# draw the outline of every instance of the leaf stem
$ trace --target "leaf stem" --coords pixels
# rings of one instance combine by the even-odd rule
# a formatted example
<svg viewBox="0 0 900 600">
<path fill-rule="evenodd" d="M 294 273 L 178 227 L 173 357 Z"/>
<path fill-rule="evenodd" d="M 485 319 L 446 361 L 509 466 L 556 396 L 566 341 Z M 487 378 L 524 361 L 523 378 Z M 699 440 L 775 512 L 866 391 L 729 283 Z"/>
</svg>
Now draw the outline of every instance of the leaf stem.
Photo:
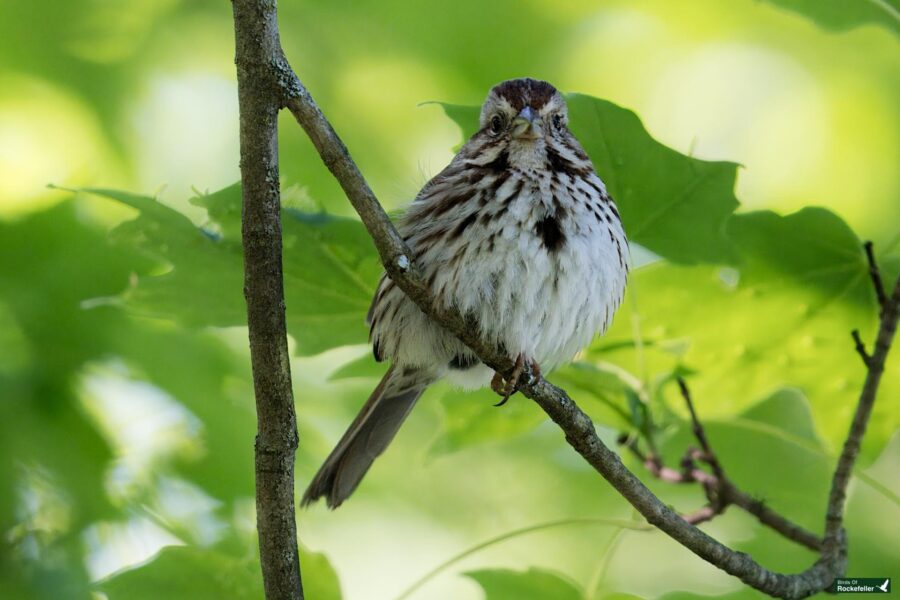
<svg viewBox="0 0 900 600">
<path fill-rule="evenodd" d="M 451 557 L 426 573 L 412 584 L 398 596 L 395 600 L 405 600 L 432 579 L 455 564 L 489 547 L 508 540 L 535 532 L 564 526 L 583 525 L 602 525 L 615 527 L 620 530 L 627 529 L 638 531 L 653 531 L 652 527 L 637 522 L 617 519 L 599 518 L 571 518 L 545 522 L 518 529 L 490 538 Z"/>
</svg>

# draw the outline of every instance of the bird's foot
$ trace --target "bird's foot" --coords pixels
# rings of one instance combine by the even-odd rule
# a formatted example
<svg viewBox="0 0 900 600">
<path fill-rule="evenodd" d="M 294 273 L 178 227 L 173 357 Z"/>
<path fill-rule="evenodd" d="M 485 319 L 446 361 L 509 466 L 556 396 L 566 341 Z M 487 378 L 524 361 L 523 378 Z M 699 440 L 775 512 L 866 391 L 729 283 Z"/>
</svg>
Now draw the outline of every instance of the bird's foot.
<svg viewBox="0 0 900 600">
<path fill-rule="evenodd" d="M 494 406 L 498 407 L 504 405 L 508 400 L 519 388 L 520 383 L 530 382 L 541 376 L 541 372 L 539 364 L 535 361 L 525 358 L 524 354 L 520 353 L 516 358 L 513 369 L 508 380 L 504 378 L 501 373 L 495 372 L 491 382 L 491 387 L 493 391 L 502 397 L 501 401 Z M 526 375 L 525 381 L 522 381 L 522 375 Z"/>
</svg>

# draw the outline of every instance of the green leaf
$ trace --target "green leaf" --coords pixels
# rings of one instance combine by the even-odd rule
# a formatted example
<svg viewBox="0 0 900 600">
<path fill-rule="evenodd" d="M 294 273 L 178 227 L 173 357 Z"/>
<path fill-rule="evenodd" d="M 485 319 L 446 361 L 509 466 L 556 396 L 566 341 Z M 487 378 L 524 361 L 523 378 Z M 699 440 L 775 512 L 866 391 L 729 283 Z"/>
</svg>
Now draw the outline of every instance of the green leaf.
<svg viewBox="0 0 900 600">
<path fill-rule="evenodd" d="M 329 377 L 329 381 L 336 381 L 341 379 L 356 378 L 369 378 L 380 379 L 386 371 L 387 367 L 386 363 L 382 363 L 376 362 L 370 350 L 364 355 L 343 365 L 334 371 Z"/>
<path fill-rule="evenodd" d="M 521 572 L 503 569 L 489 569 L 467 572 L 466 576 L 474 580 L 481 586 L 485 593 L 485 600 L 506 600 L 514 598 L 518 600 L 582 600 L 582 592 L 575 584 L 563 576 L 546 570 L 531 567 L 528 571 Z"/>
<path fill-rule="evenodd" d="M 78 527 L 109 512 L 109 504 L 102 485 L 111 451 L 81 406 L 76 387 L 80 369 L 90 361 L 106 358 L 112 339 L 126 324 L 114 298 L 127 288 L 132 271 L 145 269 L 149 264 L 131 251 L 112 252 L 103 231 L 87 223 L 72 202 L 65 202 L 48 210 L 11 223 L 0 222 L 0 256 L 15 258 L 0 261 L 0 311 L 5 315 L 2 320 L 12 327 L 13 355 L 0 374 L 0 528 L 11 526 L 16 468 L 45 468 L 51 471 L 53 481 L 72 502 L 71 526 Z"/>
<path fill-rule="evenodd" d="M 118 574 L 100 583 L 97 588 L 106 594 L 110 600 L 156 600 L 160 598 L 194 600 L 219 600 L 223 598 L 234 600 L 257 600 L 264 596 L 261 578 L 255 561 L 242 561 L 212 550 L 182 546 L 172 546 L 163 549 L 154 560 L 147 564 Z"/>
<path fill-rule="evenodd" d="M 342 596 L 337 575 L 330 563 L 324 554 L 311 552 L 301 546 L 300 553 L 301 574 L 305 597 L 314 600 L 340 600 Z"/>
<path fill-rule="evenodd" d="M 128 297 L 129 305 L 139 312 L 177 320 L 192 326 L 232 326 L 245 324 L 246 312 L 243 295 L 242 251 L 240 241 L 240 187 L 234 185 L 212 194 L 195 198 L 193 203 L 206 209 L 210 220 L 203 229 L 196 227 L 180 213 L 150 198 L 99 190 L 91 191 L 127 204 L 141 211 L 137 218 L 122 225 L 114 232 L 117 240 L 168 264 L 169 270 L 141 279 Z M 315 354 L 333 347 L 366 342 L 368 332 L 364 321 L 381 268 L 368 235 L 357 220 L 285 210 L 283 214 L 284 281 L 289 332 L 296 341 L 296 352 L 301 355 Z"/>
<path fill-rule="evenodd" d="M 594 162 L 597 170 L 620 209 L 625 230 L 629 239 L 674 262 L 685 263 L 705 262 L 722 263 L 731 261 L 734 256 L 733 248 L 724 233 L 724 224 L 739 204 L 733 193 L 737 165 L 733 163 L 704 161 L 683 155 L 653 139 L 646 130 L 636 114 L 607 101 L 578 94 L 568 96 L 571 123 L 574 132 Z"/>
<path fill-rule="evenodd" d="M 178 320 L 189 326 L 227 326 L 238 325 L 246 321 L 246 311 L 242 295 L 243 281 L 240 244 L 197 227 L 181 213 L 152 198 L 113 191 L 96 189 L 89 192 L 115 200 L 139 210 L 137 217 L 118 226 L 112 233 L 112 239 L 123 247 L 135 249 L 159 262 L 162 268 L 154 273 L 139 279 L 136 286 L 126 297 L 129 307 L 142 314 Z"/>
<path fill-rule="evenodd" d="M 593 419 L 621 430 L 626 430 L 632 427 L 639 427 L 634 418 L 631 402 L 635 400 L 643 405 L 634 395 L 633 384 L 638 383 L 627 379 L 628 374 L 619 368 L 599 360 L 598 363 L 576 362 L 566 365 L 555 371 L 549 377 L 555 383 L 561 386 L 580 401 L 583 398 L 596 401 L 590 404 L 586 403 L 582 404 Z M 642 416 L 647 416 L 645 411 L 639 409 Z"/>
<path fill-rule="evenodd" d="M 165 548 L 149 563 L 117 574 L 99 583 L 97 588 L 108 596 L 109 600 L 156 600 L 160 598 L 194 600 L 218 600 L 224 598 L 231 600 L 258 600 L 264 596 L 258 558 L 239 559 L 218 550 L 188 546 L 171 546 Z M 326 600 L 340 600 L 341 594 L 337 576 L 324 555 L 307 551 L 301 547 L 300 556 L 305 597 Z"/>
<path fill-rule="evenodd" d="M 518 397 L 510 399 L 501 410 L 494 406 L 500 398 L 490 390 L 484 389 L 473 392 L 464 392 L 453 388 L 445 384 L 440 384 L 441 393 L 440 401 L 444 411 L 443 423 L 438 436 L 429 449 L 429 454 L 436 455 L 453 452 L 479 443 L 496 443 L 515 438 L 533 429 L 546 419 L 546 415 L 532 402 L 516 401 Z"/>
<path fill-rule="evenodd" d="M 631 390 L 626 390 L 625 394 L 631 416 L 631 421 L 636 428 L 643 430 L 647 425 L 647 409 L 646 404 L 642 402 L 635 392 Z"/>
<path fill-rule="evenodd" d="M 742 278 L 758 288 L 779 283 L 780 278 L 790 277 L 792 283 L 814 288 L 821 297 L 868 305 L 873 297 L 867 278 L 867 268 L 861 248 L 861 241 L 840 217 L 823 208 L 805 208 L 788 216 L 781 216 L 769 211 L 752 212 L 736 216 L 729 224 L 728 232 L 740 248 L 743 263 L 740 267 Z"/>
<path fill-rule="evenodd" d="M 698 372 L 690 381 L 702 415 L 726 416 L 749 406 L 752 402 L 784 386 L 800 388 L 810 400 L 817 429 L 834 449 L 844 438 L 865 374 L 849 335 L 851 330 L 859 327 L 865 340 L 873 338 L 877 312 L 860 243 L 843 221 L 824 209 L 806 209 L 783 218 L 768 212 L 736 215 L 728 228 L 736 241 L 742 262 L 738 270 L 658 264 L 635 271 L 629 282 L 629 294 L 608 335 L 613 339 L 632 337 L 632 319 L 637 317 L 643 339 L 654 342 L 638 351 L 627 349 L 603 353 L 603 358 L 627 366 L 643 364 L 652 373 L 665 373 L 684 363 Z M 865 452 L 876 452 L 899 423 L 885 401 L 876 404 Z M 887 368 L 880 397 L 896 396 L 900 375 L 895 366 Z"/>
<path fill-rule="evenodd" d="M 459 146 L 463 144 L 476 133 L 479 129 L 480 108 L 476 106 L 451 104 L 442 102 L 438 103 L 443 109 L 446 115 L 460 127 L 462 135 L 462 140 Z"/>
<path fill-rule="evenodd" d="M 725 223 L 738 205 L 733 191 L 737 164 L 727 162 L 709 162 L 685 156 L 653 139 L 633 112 L 607 101 L 579 94 L 570 94 L 568 98 L 571 128 L 593 160 L 596 169 L 619 208 L 629 239 L 672 261 L 682 263 L 728 263 L 734 259 L 734 250 L 724 231 Z M 447 115 L 459 125 L 466 139 L 477 130 L 478 108 L 442 104 Z"/>
<path fill-rule="evenodd" d="M 740 414 L 737 418 L 770 426 L 782 430 L 798 439 L 803 440 L 821 448 L 821 441 L 816 432 L 808 399 L 798 389 L 785 388 L 776 391 Z"/>
<path fill-rule="evenodd" d="M 896 35 L 900 32 L 900 4 L 895 0 L 859 0 L 855 1 L 839 0 L 765 0 L 783 9 L 791 11 L 807 17 L 823 28 L 838 31 L 844 31 L 870 24 L 880 25 Z"/>
</svg>

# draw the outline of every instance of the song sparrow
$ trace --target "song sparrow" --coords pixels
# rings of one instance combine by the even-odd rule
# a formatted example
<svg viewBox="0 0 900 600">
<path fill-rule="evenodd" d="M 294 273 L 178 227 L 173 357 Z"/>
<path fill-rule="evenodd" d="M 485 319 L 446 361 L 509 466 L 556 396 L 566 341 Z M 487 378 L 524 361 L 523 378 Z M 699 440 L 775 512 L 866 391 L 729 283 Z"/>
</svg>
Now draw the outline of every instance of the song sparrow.
<svg viewBox="0 0 900 600">
<path fill-rule="evenodd" d="M 398 224 L 439 305 L 455 307 L 478 323 L 481 335 L 522 364 L 549 369 L 569 360 L 599 332 L 604 332 L 623 296 L 629 262 L 626 239 L 616 207 L 583 149 L 568 128 L 567 106 L 562 95 L 551 84 L 526 78 L 502 82 L 491 90 L 481 110 L 480 128 L 441 173 L 426 184 Z M 336 508 L 353 492 L 376 457 L 383 452 L 426 387 L 442 377 L 469 389 L 486 385 L 493 374 L 460 341 L 426 316 L 387 276 L 382 277 L 369 312 L 370 335 L 376 360 L 391 360 L 390 368 L 306 490 L 304 505 L 324 495 L 329 507 Z M 515 390 L 516 381 L 503 383 L 495 375 L 493 388 L 507 395 Z"/>
</svg>

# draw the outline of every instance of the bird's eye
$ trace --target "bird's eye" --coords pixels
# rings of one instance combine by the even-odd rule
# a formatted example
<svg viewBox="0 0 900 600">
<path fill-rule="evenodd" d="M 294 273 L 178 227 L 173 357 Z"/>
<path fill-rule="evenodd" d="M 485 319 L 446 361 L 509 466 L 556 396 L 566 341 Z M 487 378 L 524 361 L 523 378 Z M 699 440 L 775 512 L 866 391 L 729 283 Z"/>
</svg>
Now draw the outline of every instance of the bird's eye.
<svg viewBox="0 0 900 600">
<path fill-rule="evenodd" d="M 496 135 L 500 133 L 503 127 L 503 120 L 499 114 L 495 114 L 490 121 L 490 129 L 492 134 Z"/>
<path fill-rule="evenodd" d="M 552 118 L 552 122 L 554 127 L 558 129 L 562 128 L 563 124 L 563 119 L 561 114 L 555 114 Z"/>
</svg>

